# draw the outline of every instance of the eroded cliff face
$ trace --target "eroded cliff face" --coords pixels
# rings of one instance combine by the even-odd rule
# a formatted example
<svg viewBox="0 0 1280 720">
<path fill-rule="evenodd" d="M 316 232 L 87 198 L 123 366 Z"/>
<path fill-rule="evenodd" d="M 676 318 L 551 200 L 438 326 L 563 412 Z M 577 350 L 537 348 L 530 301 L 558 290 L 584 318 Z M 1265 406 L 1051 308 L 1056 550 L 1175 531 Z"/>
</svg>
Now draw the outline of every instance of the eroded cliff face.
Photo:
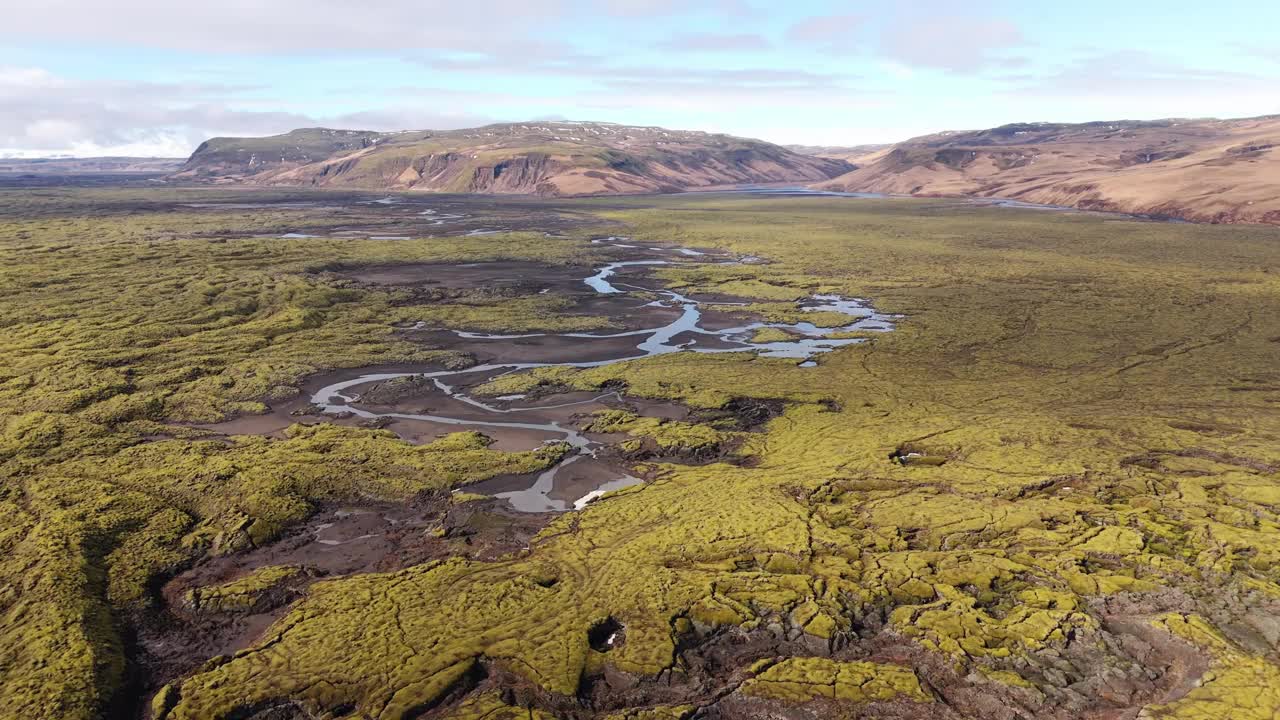
<svg viewBox="0 0 1280 720">
<path fill-rule="evenodd" d="M 414 157 L 381 158 L 375 153 L 357 153 L 334 162 L 297 168 L 252 178 L 252 182 L 276 185 L 337 185 L 370 189 L 420 190 L 470 193 L 562 195 L 614 194 L 644 192 L 675 192 L 690 188 L 737 184 L 785 182 L 813 182 L 826 180 L 845 167 L 840 162 L 819 158 L 793 158 L 758 150 L 742 150 L 726 153 L 703 151 L 649 159 L 631 156 L 602 163 L 576 155 L 555 155 L 541 152 L 519 153 L 499 158 L 479 158 L 459 152 L 431 153 Z"/>
<path fill-rule="evenodd" d="M 507 125 L 446 133 L 408 133 L 365 138 L 318 159 L 287 159 L 266 166 L 245 161 L 242 145 L 257 147 L 291 141 L 294 135 L 240 142 L 229 139 L 212 140 L 194 154 L 181 175 L 221 182 L 295 186 L 339 186 L 348 188 L 503 194 L 534 194 L 555 196 L 664 192 L 732 184 L 789 182 L 806 183 L 828 180 L 853 167 L 843 160 L 803 155 L 769 143 L 717 135 L 589 123 L 554 123 L 546 125 Z"/>
<path fill-rule="evenodd" d="M 354 153 L 337 160 L 257 175 L 246 179 L 256 184 L 279 185 L 343 186 L 371 189 L 444 191 L 470 193 L 528 194 L 558 194 L 547 180 L 573 167 L 571 163 L 537 152 L 516 155 L 493 162 L 481 162 L 471 155 L 455 152 L 436 152 L 416 156 L 403 155 L 386 158 L 366 153 Z"/>
<path fill-rule="evenodd" d="M 560 165 L 550 160 L 545 153 L 532 153 L 500 162 L 492 166 L 483 166 L 474 168 L 468 190 L 472 192 L 494 192 L 527 193 L 536 191 L 539 185 L 543 183 L 560 169 Z"/>
<path fill-rule="evenodd" d="M 1023 124 L 969 133 L 946 133 L 908 140 L 877 159 L 833 180 L 818 184 L 823 189 L 932 196 L 969 196 L 1013 199 L 1026 202 L 1217 223 L 1280 223 L 1280 118 L 1270 117 L 1244 120 L 1093 123 L 1078 125 Z"/>
</svg>

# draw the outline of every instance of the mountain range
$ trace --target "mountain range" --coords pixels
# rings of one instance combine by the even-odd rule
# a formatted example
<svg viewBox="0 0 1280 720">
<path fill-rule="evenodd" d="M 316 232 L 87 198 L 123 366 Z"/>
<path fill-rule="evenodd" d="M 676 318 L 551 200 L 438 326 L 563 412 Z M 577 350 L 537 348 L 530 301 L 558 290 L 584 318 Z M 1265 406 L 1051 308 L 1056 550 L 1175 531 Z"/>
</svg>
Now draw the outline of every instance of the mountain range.
<svg viewBox="0 0 1280 720">
<path fill-rule="evenodd" d="M 941 133 L 907 140 L 859 163 L 858 168 L 816 187 L 830 190 L 934 196 L 959 196 L 1005 198 L 1034 203 L 1221 223 L 1244 222 L 1280 223 L 1280 116 L 1230 120 L 1183 120 L 1095 122 L 1080 124 L 1031 123 L 1007 125 L 989 130 Z"/>
<path fill-rule="evenodd" d="M 312 128 L 264 138 L 216 138 L 203 143 L 173 177 L 222 183 L 562 196 L 676 192 L 746 184 L 789 183 L 827 190 L 939 197 L 956 196 L 1002 198 L 1033 203 L 1222 223 L 1245 222 L 1280 223 L 1280 116 L 1230 120 L 1181 120 L 1011 124 L 987 130 L 936 133 L 892 145 L 830 146 L 783 146 L 728 135 L 589 122 L 510 123 L 463 130 L 390 133 Z"/>
<path fill-rule="evenodd" d="M 536 122 L 500 124 L 465 130 L 385 133 L 311 128 L 267 138 L 215 138 L 202 144 L 175 177 L 252 184 L 475 193 L 532 194 L 555 196 L 670 192 L 729 185 L 785 182 L 810 183 L 828 180 L 855 168 L 842 159 L 801 154 L 771 143 L 719 134 L 588 122 Z"/>
<path fill-rule="evenodd" d="M 70 158 L 55 157 L 51 158 L 0 158 L 0 174 L 13 175 L 138 174 L 164 174 L 178 171 L 184 163 L 182 159 L 122 157 L 104 157 Z"/>
</svg>

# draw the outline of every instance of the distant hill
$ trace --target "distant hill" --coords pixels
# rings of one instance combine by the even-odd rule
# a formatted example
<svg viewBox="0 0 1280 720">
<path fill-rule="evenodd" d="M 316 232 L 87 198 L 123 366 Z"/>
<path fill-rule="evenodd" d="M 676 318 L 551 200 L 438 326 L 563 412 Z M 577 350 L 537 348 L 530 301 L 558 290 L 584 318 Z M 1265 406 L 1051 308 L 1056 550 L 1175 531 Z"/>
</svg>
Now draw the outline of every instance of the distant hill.
<svg viewBox="0 0 1280 720">
<path fill-rule="evenodd" d="M 229 183 L 477 193 L 537 194 L 555 196 L 667 192 L 726 185 L 783 182 L 809 183 L 831 179 L 853 168 L 843 160 L 801 154 L 774 144 L 726 135 L 587 122 L 533 122 L 492 125 L 475 129 L 389 133 L 311 128 L 267 138 L 215 138 L 202 144 L 174 177 Z"/>
<path fill-rule="evenodd" d="M 981 131 L 939 133 L 909 140 L 889 148 L 877 159 L 816 187 L 834 190 L 940 196 L 954 195 L 1007 198 L 1036 203 L 1161 216 L 1206 222 L 1280 222 L 1280 116 L 1233 120 L 1183 120 L 1094 122 L 1082 124 L 1019 123 Z"/>
<path fill-rule="evenodd" d="M 115 157 L 98 157 L 94 158 L 54 158 L 18 159 L 0 158 L 0 174 L 94 174 L 98 173 L 121 174 L 140 173 L 159 174 L 175 172 L 183 166 L 183 159 Z"/>
<path fill-rule="evenodd" d="M 892 144 L 863 144 L 865 145 L 842 146 L 786 145 L 788 149 L 801 154 L 843 160 L 855 165 L 859 165 L 876 160 L 882 155 L 884 151 L 892 147 Z"/>
</svg>

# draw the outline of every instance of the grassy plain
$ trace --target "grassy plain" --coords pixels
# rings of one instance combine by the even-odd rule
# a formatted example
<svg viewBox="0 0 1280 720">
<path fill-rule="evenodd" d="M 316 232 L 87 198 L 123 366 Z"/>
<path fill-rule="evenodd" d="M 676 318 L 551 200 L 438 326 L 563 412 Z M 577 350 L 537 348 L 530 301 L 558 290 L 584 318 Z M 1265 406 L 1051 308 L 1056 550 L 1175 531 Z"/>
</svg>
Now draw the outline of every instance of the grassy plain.
<svg viewBox="0 0 1280 720">
<path fill-rule="evenodd" d="M 904 315 L 896 331 L 822 357 L 817 368 L 745 355 L 679 354 L 576 372 L 556 370 L 502 378 L 503 393 L 545 382 L 589 389 L 625 383 L 628 393 L 713 409 L 741 397 L 784 401 L 787 409 L 750 442 L 751 463 L 661 466 L 653 480 L 556 519 L 526 550 L 489 563 L 457 559 L 321 581 L 255 644 L 166 688 L 152 706 L 158 718 L 229 718 L 304 710 L 313 717 L 685 717 L 697 710 L 830 700 L 833 713 L 898 712 L 894 717 L 1068 717 L 1146 707 L 1152 718 L 1275 717 L 1280 645 L 1280 235 L 1275 229 L 1146 223 L 1101 216 L 974 208 L 949 202 L 691 196 L 565 202 L 565 207 L 621 224 L 639 241 L 731 250 L 769 263 L 664 269 L 659 276 L 688 290 L 743 296 L 770 305 L 818 291 L 872 298 L 879 310 Z M 421 314 L 393 291 L 351 286 L 309 270 L 363 264 L 508 258 L 570 263 L 590 259 L 587 230 L 561 240 L 536 234 L 394 241 L 260 238 L 321 222 L 305 210 L 188 212 L 167 204 L 168 191 L 56 191 L 0 197 L 2 343 L 0 350 L 0 506 L 10 521 L 0 532 L 0 691 L 9 701 L 0 716 L 89 718 L 108 712 L 126 684 L 128 624 L 155 605 L 152 582 L 202 557 L 266 543 L 326 499 L 395 498 L 555 462 L 557 450 L 499 454 L 472 433 L 411 447 L 383 430 L 296 427 L 287 438 L 202 439 L 188 423 L 256 411 L 295 394 L 302 378 L 325 369 L 396 363 L 459 363 L 454 352 L 406 343 L 392 328 Z M 602 417 L 622 431 L 686 444 L 721 430 Z M 901 465 L 890 457 L 905 450 L 947 459 L 942 465 Z M 600 649 L 590 639 L 602 624 L 622 628 L 622 643 Z M 535 326 L 537 308 L 510 321 Z"/>
</svg>

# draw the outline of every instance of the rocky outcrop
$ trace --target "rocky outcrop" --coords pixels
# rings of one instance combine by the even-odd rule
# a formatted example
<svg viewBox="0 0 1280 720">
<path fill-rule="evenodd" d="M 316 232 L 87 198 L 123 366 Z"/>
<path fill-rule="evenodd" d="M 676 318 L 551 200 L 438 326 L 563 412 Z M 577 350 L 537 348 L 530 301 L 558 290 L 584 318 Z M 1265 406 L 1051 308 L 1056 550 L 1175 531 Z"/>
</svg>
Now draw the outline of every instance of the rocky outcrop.
<svg viewBox="0 0 1280 720">
<path fill-rule="evenodd" d="M 475 167 L 468 191 L 480 193 L 493 192 L 525 193 L 533 191 L 554 172 L 556 166 L 545 153 L 530 153 L 530 154 L 505 160 L 490 166 Z"/>
</svg>

